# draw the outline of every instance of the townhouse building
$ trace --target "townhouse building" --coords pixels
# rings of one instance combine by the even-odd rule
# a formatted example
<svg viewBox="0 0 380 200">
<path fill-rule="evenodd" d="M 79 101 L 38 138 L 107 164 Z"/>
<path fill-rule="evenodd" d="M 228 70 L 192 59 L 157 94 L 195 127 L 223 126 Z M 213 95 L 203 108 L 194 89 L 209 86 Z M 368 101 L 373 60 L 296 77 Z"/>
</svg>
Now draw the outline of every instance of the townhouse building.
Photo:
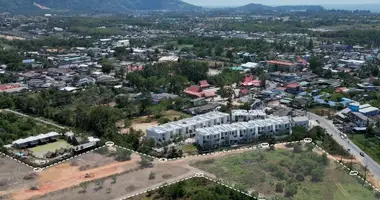
<svg viewBox="0 0 380 200">
<path fill-rule="evenodd" d="M 168 123 L 158 126 L 147 129 L 147 138 L 155 138 L 156 143 L 168 142 L 176 138 L 180 137 L 184 139 L 191 137 L 195 137 L 195 130 L 198 128 L 203 128 L 215 126 L 215 125 L 228 124 L 230 123 L 230 118 L 229 114 L 220 112 L 211 112 L 204 114 L 192 117 L 193 118 L 184 119 L 177 121 Z"/>
<path fill-rule="evenodd" d="M 272 135 L 283 132 L 288 132 L 293 125 L 298 126 L 303 126 L 308 128 L 309 121 L 307 117 L 297 118 L 295 122 L 294 120 L 291 121 L 288 116 L 282 117 L 269 116 L 268 118 L 245 122 L 240 122 L 229 124 L 225 124 L 219 125 L 212 127 L 202 128 L 196 129 L 196 143 L 201 147 L 205 149 L 209 149 L 218 148 L 222 146 L 227 146 L 249 142 L 252 142 L 260 137 L 268 134 Z"/>
<path fill-rule="evenodd" d="M 243 122 L 260 119 L 265 119 L 267 115 L 266 114 L 263 110 L 232 110 L 231 113 L 231 122 Z"/>
</svg>

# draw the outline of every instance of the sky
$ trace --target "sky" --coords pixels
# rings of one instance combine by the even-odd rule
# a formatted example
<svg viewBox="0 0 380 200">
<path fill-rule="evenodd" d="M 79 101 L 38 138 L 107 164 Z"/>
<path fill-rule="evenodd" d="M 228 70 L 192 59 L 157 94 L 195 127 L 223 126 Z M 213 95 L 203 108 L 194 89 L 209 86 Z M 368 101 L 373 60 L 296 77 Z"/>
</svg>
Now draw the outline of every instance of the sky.
<svg viewBox="0 0 380 200">
<path fill-rule="evenodd" d="M 181 0 L 195 5 L 204 6 L 239 6 L 251 3 L 255 3 L 267 5 L 314 5 L 335 4 L 371 4 L 380 3 L 380 0 L 326 0 L 275 0 Z"/>
</svg>

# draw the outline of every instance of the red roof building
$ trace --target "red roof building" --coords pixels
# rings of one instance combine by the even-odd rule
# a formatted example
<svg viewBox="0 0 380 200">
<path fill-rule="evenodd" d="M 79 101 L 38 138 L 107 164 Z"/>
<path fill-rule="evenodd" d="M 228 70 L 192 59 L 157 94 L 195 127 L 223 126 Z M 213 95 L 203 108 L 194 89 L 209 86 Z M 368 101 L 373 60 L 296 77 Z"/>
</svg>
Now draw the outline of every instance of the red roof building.
<svg viewBox="0 0 380 200">
<path fill-rule="evenodd" d="M 191 86 L 190 86 L 184 90 L 184 93 L 192 97 L 198 98 L 201 97 L 207 97 L 205 98 L 215 97 L 216 95 L 215 91 L 213 90 L 202 90 L 201 86 L 193 85 Z"/>
<path fill-rule="evenodd" d="M 128 65 L 126 69 L 127 71 L 127 72 L 142 71 L 143 69 L 143 67 L 141 66 L 137 66 L 129 65 L 129 67 Z"/>
<path fill-rule="evenodd" d="M 191 86 L 185 89 L 184 92 L 185 93 L 189 95 L 190 96 L 198 97 L 202 97 L 202 90 L 200 86 L 195 85 L 191 85 Z"/>
<path fill-rule="evenodd" d="M 260 80 L 256 80 L 253 76 L 249 76 L 245 77 L 243 82 L 241 84 L 242 86 L 247 87 L 253 86 L 258 87 L 262 86 L 261 85 L 261 81 Z"/>
<path fill-rule="evenodd" d="M 201 88 L 206 88 L 210 86 L 210 84 L 206 81 L 208 80 L 202 80 L 198 82 L 200 83 L 199 84 Z"/>
</svg>

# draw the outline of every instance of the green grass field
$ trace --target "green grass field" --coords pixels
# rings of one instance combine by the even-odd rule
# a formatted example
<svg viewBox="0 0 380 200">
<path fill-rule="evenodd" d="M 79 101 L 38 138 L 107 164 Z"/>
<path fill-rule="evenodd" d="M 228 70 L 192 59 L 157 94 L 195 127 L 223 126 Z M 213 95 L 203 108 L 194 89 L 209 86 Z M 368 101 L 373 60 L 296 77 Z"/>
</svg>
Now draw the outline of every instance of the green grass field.
<svg viewBox="0 0 380 200">
<path fill-rule="evenodd" d="M 273 151 L 258 151 L 242 153 L 238 155 L 229 156 L 214 160 L 209 160 L 193 163 L 193 166 L 214 174 L 225 182 L 235 187 L 255 194 L 259 194 L 267 199 L 324 200 L 376 200 L 375 193 L 370 189 L 362 185 L 357 178 L 351 176 L 339 165 L 331 161 L 327 161 L 315 153 L 304 150 L 299 153 L 294 153 L 290 150 L 277 150 Z M 282 185 L 282 190 L 277 190 L 279 186 Z M 319 173 L 316 169 L 320 169 Z"/>
<path fill-rule="evenodd" d="M 198 154 L 198 150 L 196 146 L 192 144 L 188 144 L 184 145 L 180 146 L 180 147 L 183 152 L 184 153 L 188 155 L 194 155 Z"/>
<path fill-rule="evenodd" d="M 41 145 L 28 149 L 31 150 L 36 157 L 43 158 L 44 156 L 48 151 L 55 152 L 55 150 L 62 148 L 67 148 L 74 147 L 68 143 L 64 140 L 60 139 L 55 142 L 46 144 L 45 145 Z"/>
<path fill-rule="evenodd" d="M 380 163 L 380 141 L 379 139 L 375 137 L 369 138 L 365 138 L 364 134 L 354 134 L 353 138 L 350 133 L 350 135 L 349 136 L 352 142 L 353 142 L 361 149 L 366 153 L 373 159 L 378 163 Z"/>
</svg>

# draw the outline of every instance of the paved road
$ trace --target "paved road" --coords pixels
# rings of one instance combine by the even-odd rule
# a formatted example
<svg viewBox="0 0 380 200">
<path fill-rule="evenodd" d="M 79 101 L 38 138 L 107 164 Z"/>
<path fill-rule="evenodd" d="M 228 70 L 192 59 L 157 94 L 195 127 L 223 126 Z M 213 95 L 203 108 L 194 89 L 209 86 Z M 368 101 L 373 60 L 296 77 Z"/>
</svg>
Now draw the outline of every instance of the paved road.
<svg viewBox="0 0 380 200">
<path fill-rule="evenodd" d="M 31 116 L 15 111 L 8 109 L 4 109 L 5 111 L 13 113 L 21 116 L 33 118 L 35 120 L 39 121 L 43 123 L 48 124 L 52 126 L 54 126 L 61 129 L 65 129 L 65 127 L 59 125 L 51 122 L 47 121 L 37 118 Z"/>
<path fill-rule="evenodd" d="M 319 120 L 320 124 L 321 127 L 325 128 L 327 132 L 333 136 L 333 139 L 346 149 L 350 149 L 350 153 L 354 155 L 358 161 L 359 159 L 363 165 L 363 166 L 367 165 L 369 170 L 376 178 L 380 179 L 380 165 L 366 154 L 364 158 L 360 156 L 360 152 L 361 152 L 365 153 L 351 141 L 348 139 L 343 140 L 340 136 L 341 131 L 338 130 L 330 121 L 325 118 L 312 113 L 308 113 L 310 119 L 315 120 Z"/>
</svg>

